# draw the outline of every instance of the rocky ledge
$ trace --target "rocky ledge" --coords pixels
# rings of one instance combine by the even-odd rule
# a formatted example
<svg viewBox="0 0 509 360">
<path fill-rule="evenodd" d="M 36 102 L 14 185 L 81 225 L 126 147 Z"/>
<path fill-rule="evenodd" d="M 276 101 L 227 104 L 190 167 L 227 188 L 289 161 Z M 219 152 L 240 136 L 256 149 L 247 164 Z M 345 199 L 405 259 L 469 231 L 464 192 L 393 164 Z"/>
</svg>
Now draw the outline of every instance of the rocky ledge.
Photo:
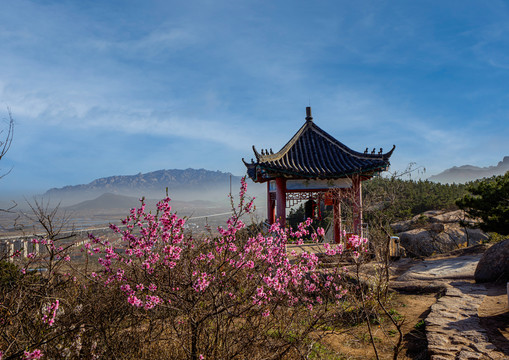
<svg viewBox="0 0 509 360">
<path fill-rule="evenodd" d="M 455 249 L 478 244 L 488 239 L 488 236 L 479 229 L 471 229 L 461 224 L 468 223 L 473 223 L 472 219 L 467 218 L 463 210 L 451 211 L 453 212 L 437 211 L 428 211 L 416 216 L 409 220 L 396 223 L 391 225 L 392 229 L 400 238 L 401 245 L 409 256 L 425 257 L 450 251 Z"/>
<path fill-rule="evenodd" d="M 507 355 L 491 343 L 486 330 L 481 325 L 478 310 L 487 294 L 486 285 L 473 283 L 475 269 L 482 255 L 478 253 L 455 257 L 432 259 L 428 259 L 417 264 L 398 277 L 391 287 L 397 290 L 406 290 L 409 286 L 420 287 L 424 290 L 431 289 L 439 289 L 441 295 L 433 306 L 425 321 L 429 355 L 431 360 L 496 359 L 508 359 Z"/>
</svg>

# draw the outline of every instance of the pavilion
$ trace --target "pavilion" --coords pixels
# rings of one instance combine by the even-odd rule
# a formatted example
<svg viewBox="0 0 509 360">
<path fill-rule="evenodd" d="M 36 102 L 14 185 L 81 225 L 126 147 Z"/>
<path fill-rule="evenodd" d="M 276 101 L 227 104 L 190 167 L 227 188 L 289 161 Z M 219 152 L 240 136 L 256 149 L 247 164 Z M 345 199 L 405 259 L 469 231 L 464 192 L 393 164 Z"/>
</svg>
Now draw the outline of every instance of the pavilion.
<svg viewBox="0 0 509 360">
<path fill-rule="evenodd" d="M 315 124 L 311 115 L 311 108 L 307 106 L 305 123 L 291 139 L 279 152 L 275 153 L 271 150 L 261 150 L 260 154 L 253 144 L 253 149 L 256 159 L 248 163 L 242 159 L 247 168 L 247 174 L 254 182 L 267 183 L 267 220 L 270 225 L 278 220 L 283 227 L 286 223 L 286 209 L 302 201 L 311 200 L 319 204 L 322 201 L 333 206 L 334 232 L 334 240 L 339 243 L 342 234 L 341 215 L 341 198 L 349 198 L 352 206 L 353 218 L 353 233 L 357 234 L 362 236 L 362 191 L 361 182 L 367 180 L 383 171 L 387 170 L 390 164 L 389 159 L 394 150 L 395 146 L 387 153 L 383 153 L 381 147 L 378 153 L 374 150 L 369 154 L 367 147 L 364 153 L 356 152 L 334 138 Z"/>
</svg>

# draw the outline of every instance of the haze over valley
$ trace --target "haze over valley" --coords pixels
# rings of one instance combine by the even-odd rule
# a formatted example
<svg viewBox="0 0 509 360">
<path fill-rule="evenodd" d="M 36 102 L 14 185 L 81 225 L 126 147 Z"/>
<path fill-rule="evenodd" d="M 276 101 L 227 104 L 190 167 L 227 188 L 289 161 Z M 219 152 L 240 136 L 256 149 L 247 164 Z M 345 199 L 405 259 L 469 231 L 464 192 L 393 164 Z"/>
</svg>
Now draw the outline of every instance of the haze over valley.
<svg viewBox="0 0 509 360">
<path fill-rule="evenodd" d="M 149 173 L 124 176 L 117 175 L 95 180 L 88 184 L 71 185 L 50 189 L 43 194 L 16 200 L 17 206 L 10 212 L 0 213 L 0 231 L 15 232 L 21 228 L 21 224 L 31 225 L 29 201 L 33 205 L 35 200 L 51 209 L 58 206 L 61 213 L 69 218 L 69 226 L 73 225 L 79 229 L 93 226 L 103 226 L 109 223 L 117 223 L 128 214 L 129 209 L 140 206 L 140 199 L 143 198 L 148 208 L 154 210 L 157 202 L 166 196 L 166 188 L 170 197 L 172 209 L 182 216 L 189 218 L 189 226 L 203 229 L 206 224 L 215 227 L 224 223 L 231 213 L 231 206 L 229 197 L 230 189 L 235 200 L 237 200 L 240 186 L 240 177 L 218 171 L 188 168 L 184 170 L 175 169 L 154 171 Z M 255 203 L 263 205 L 265 187 L 251 183 L 249 187 L 249 196 L 258 198 Z M 3 205 L 5 210 L 10 206 L 9 199 L 4 197 Z"/>
</svg>

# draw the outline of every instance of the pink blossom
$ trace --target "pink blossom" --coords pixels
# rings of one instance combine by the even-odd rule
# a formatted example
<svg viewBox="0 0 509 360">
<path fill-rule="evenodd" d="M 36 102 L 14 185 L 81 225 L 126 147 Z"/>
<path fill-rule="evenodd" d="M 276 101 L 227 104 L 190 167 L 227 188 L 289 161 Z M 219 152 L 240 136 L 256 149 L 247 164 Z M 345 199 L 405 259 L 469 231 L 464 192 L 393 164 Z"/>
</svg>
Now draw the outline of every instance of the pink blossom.
<svg viewBox="0 0 509 360">
<path fill-rule="evenodd" d="M 144 309 L 147 310 L 154 308 L 154 307 L 162 302 L 162 300 L 157 296 L 153 296 L 147 295 L 146 298 L 144 306 Z"/>
<path fill-rule="evenodd" d="M 132 305 L 133 306 L 138 307 L 142 306 L 142 301 L 139 299 L 134 295 L 130 295 L 128 298 L 128 303 Z"/>
<path fill-rule="evenodd" d="M 194 289 L 198 292 L 204 291 L 210 284 L 209 276 L 205 273 L 202 273 L 198 278 L 193 286 Z"/>
<path fill-rule="evenodd" d="M 59 300 L 57 299 L 54 303 L 50 304 L 47 308 L 43 310 L 44 316 L 43 314 L 42 321 L 43 323 L 47 323 L 50 327 L 54 324 L 55 318 L 57 314 L 57 311 L 59 307 Z"/>
<path fill-rule="evenodd" d="M 31 352 L 28 351 L 24 351 L 24 357 L 26 360 L 39 359 L 43 356 L 42 350 L 36 349 L 35 350 Z"/>
</svg>

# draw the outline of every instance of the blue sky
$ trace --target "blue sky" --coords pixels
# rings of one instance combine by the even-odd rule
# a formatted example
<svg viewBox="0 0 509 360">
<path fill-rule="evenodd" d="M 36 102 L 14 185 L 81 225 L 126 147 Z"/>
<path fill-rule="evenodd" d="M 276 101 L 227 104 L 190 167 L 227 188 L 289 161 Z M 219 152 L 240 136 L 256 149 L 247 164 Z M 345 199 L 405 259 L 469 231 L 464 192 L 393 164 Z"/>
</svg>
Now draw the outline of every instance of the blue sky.
<svg viewBox="0 0 509 360">
<path fill-rule="evenodd" d="M 14 1 L 3 2 L 0 18 L 0 115 L 5 128 L 8 106 L 16 122 L 13 146 L 0 163 L 1 171 L 13 170 L 0 182 L 1 197 L 44 191 L 52 187 L 85 183 L 101 177 L 176 168 L 203 168 L 245 174 L 241 158 L 252 158 L 251 145 L 278 150 L 304 123 L 305 107 L 311 104 L 315 123 L 354 150 L 398 146 L 391 160 L 393 171 L 402 171 L 411 161 L 427 169 L 425 177 L 456 165 L 493 166 L 509 153 L 509 2 L 497 1 L 205 1 Z"/>
</svg>

